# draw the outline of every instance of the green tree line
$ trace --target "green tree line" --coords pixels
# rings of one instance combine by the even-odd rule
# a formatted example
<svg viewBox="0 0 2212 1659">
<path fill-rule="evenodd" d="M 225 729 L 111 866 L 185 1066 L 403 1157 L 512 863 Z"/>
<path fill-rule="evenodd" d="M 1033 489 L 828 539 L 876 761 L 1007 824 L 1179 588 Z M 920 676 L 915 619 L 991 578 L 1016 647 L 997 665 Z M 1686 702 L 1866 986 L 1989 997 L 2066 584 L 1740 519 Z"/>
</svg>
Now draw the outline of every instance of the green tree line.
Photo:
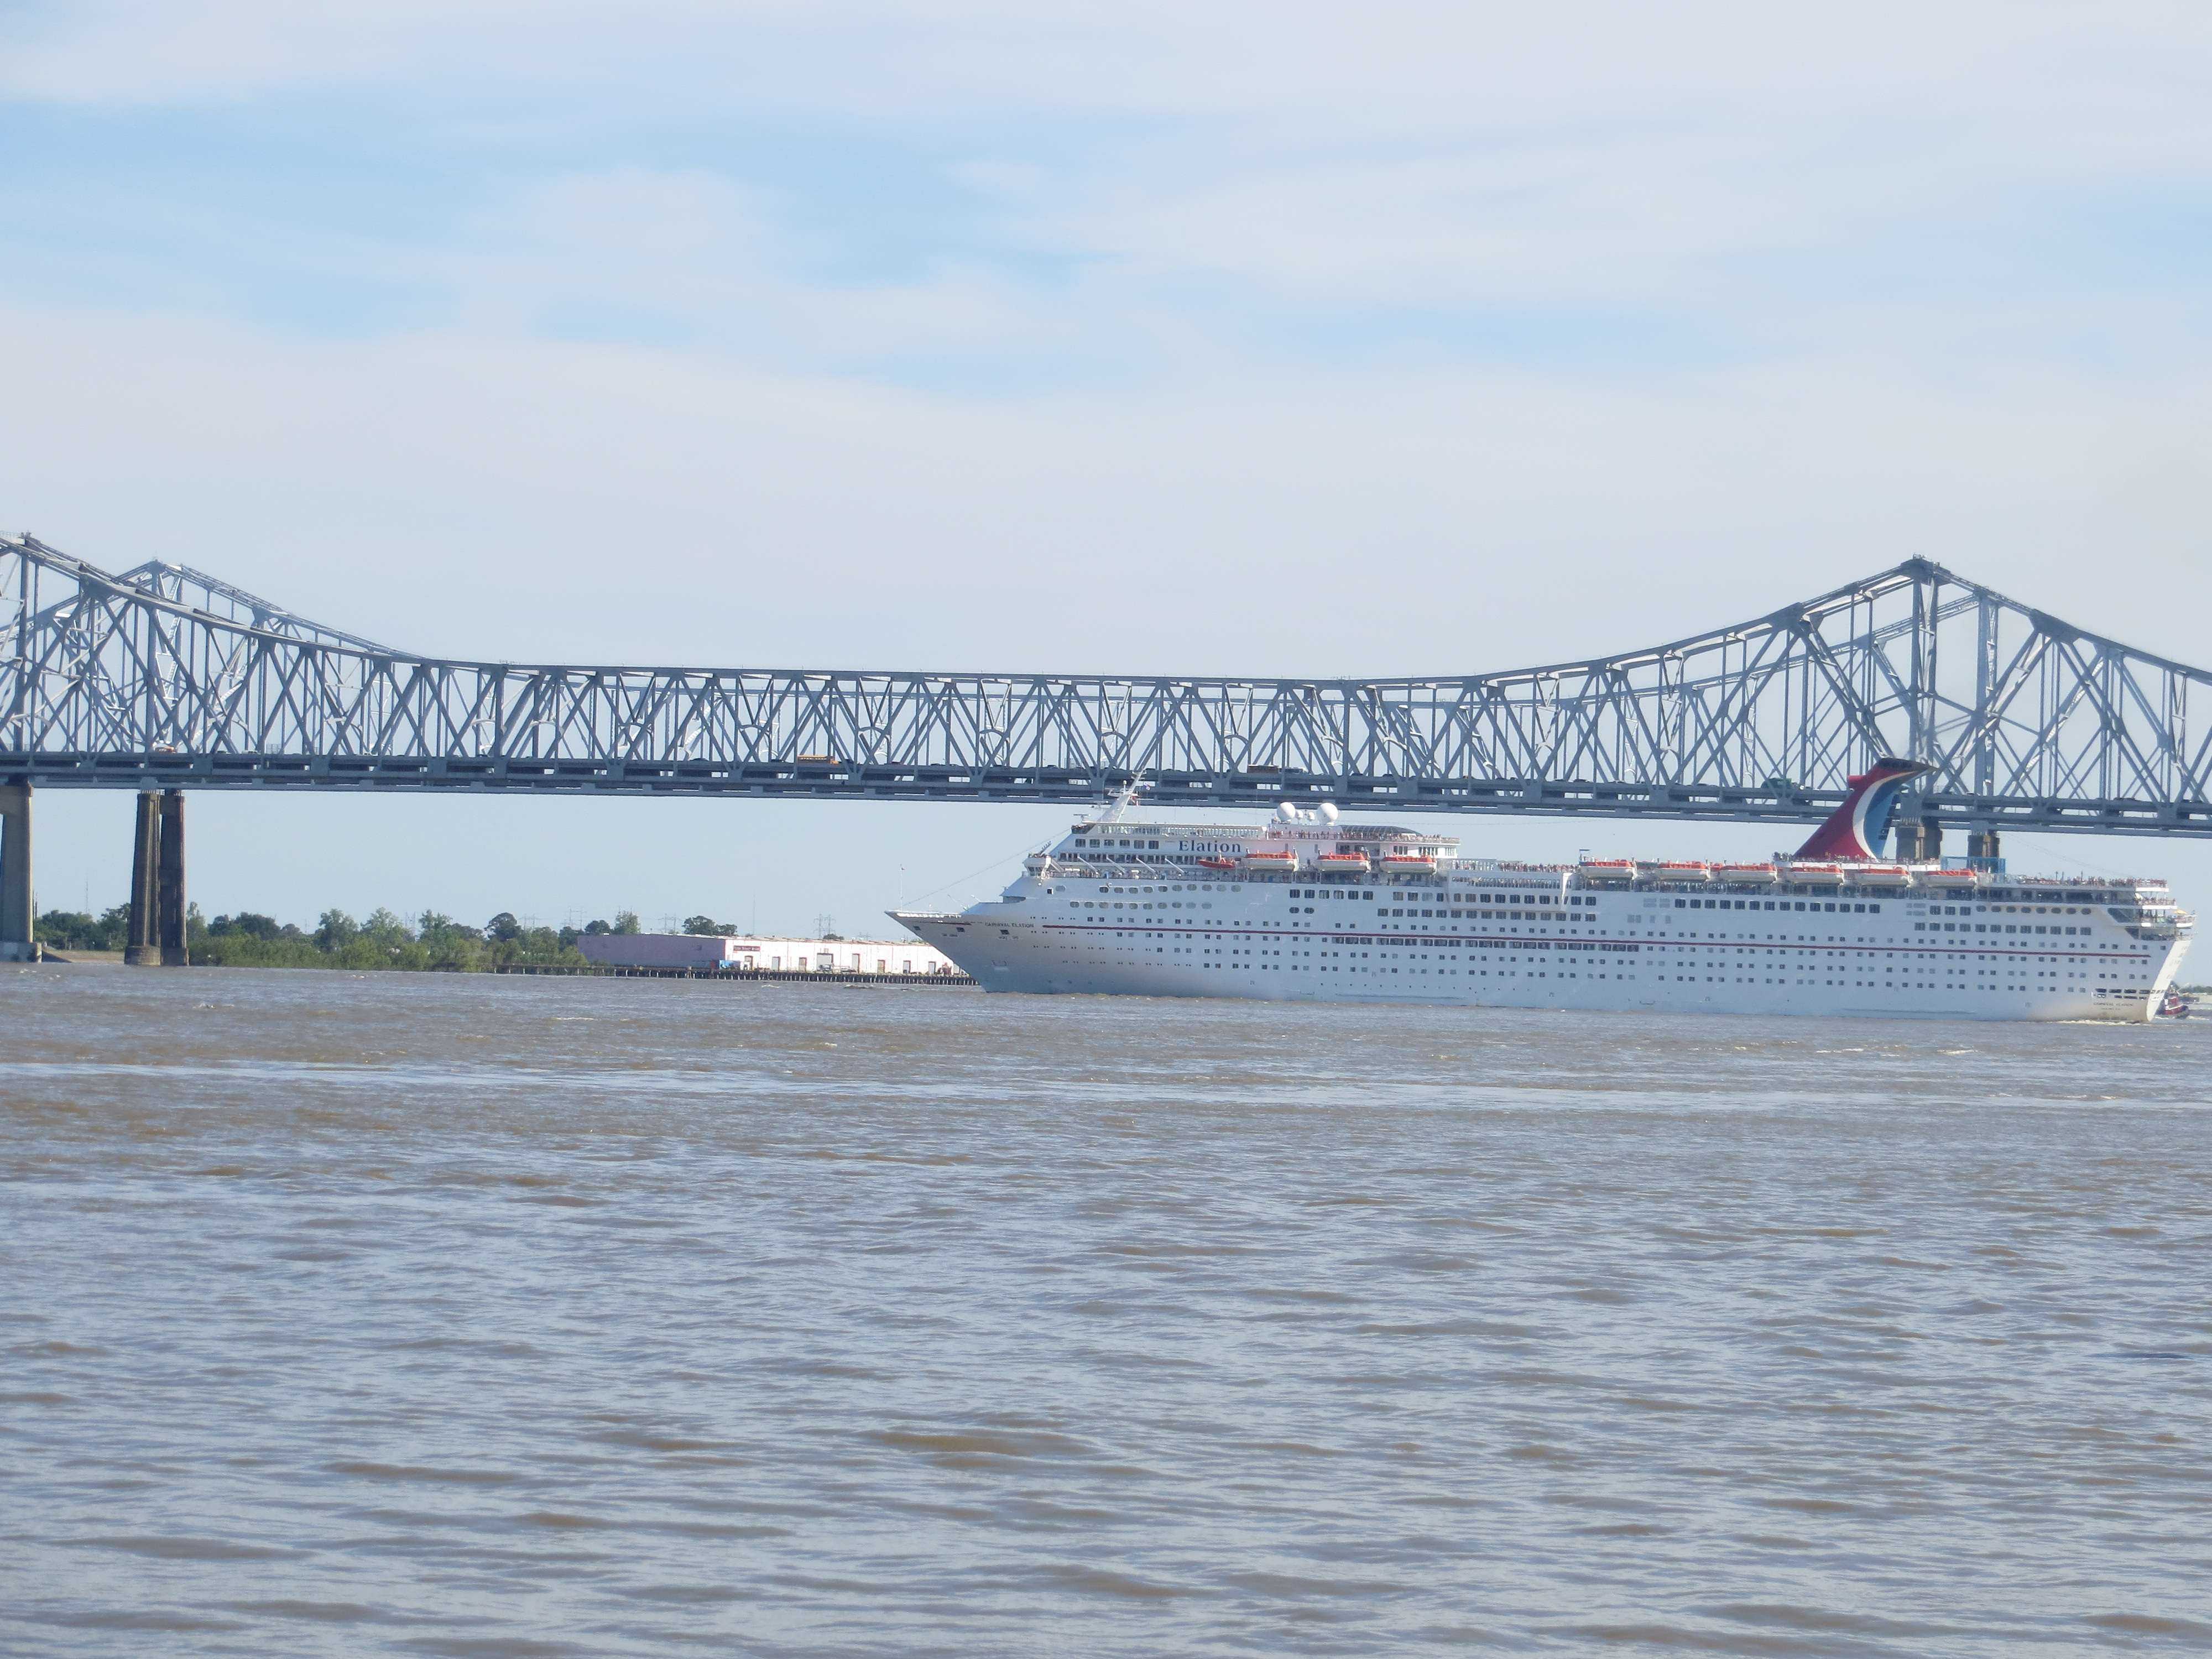
<svg viewBox="0 0 2212 1659">
<path fill-rule="evenodd" d="M 587 933 L 632 933 L 641 930 L 635 912 L 619 911 L 613 921 L 594 921 L 582 928 L 526 927 L 511 913 L 503 911 L 479 927 L 427 910 L 411 923 L 383 908 L 360 921 L 335 908 L 323 913 L 313 931 L 252 912 L 218 915 L 210 921 L 195 903 L 187 908 L 186 939 L 194 963 L 222 966 L 475 971 L 512 963 L 581 963 L 585 959 L 574 947 L 575 939 Z M 65 955 L 70 951 L 121 951 L 128 942 L 129 906 L 118 905 L 99 915 L 51 909 L 39 916 L 34 934 L 40 944 Z"/>
</svg>

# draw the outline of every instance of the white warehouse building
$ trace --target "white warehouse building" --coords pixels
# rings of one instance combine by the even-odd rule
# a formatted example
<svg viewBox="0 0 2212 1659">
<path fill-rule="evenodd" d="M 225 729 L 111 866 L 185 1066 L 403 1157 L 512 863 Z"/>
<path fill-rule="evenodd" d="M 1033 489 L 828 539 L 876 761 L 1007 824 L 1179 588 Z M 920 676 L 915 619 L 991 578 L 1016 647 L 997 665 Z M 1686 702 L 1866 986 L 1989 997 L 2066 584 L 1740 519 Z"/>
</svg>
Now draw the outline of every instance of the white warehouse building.
<svg viewBox="0 0 2212 1659">
<path fill-rule="evenodd" d="M 911 938 L 902 940 L 814 939 L 658 933 L 582 934 L 575 945 L 587 960 L 601 965 L 718 970 L 896 975 L 959 975 L 961 971 L 939 951 Z"/>
</svg>

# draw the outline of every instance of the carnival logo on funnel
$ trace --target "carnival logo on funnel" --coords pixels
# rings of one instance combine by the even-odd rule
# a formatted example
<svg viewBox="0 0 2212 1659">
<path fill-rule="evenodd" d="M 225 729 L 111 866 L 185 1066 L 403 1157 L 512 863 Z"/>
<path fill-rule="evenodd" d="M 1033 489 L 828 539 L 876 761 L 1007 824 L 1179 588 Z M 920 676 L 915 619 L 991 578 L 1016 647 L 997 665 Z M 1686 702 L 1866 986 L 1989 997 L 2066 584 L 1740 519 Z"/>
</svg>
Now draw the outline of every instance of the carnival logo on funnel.
<svg viewBox="0 0 2212 1659">
<path fill-rule="evenodd" d="M 1899 758 L 1879 757 L 1870 771 L 1847 778 L 1851 792 L 1794 856 L 1799 859 L 1875 860 L 1888 830 L 1902 787 L 1908 780 L 1936 769 L 1928 764 Z"/>
</svg>

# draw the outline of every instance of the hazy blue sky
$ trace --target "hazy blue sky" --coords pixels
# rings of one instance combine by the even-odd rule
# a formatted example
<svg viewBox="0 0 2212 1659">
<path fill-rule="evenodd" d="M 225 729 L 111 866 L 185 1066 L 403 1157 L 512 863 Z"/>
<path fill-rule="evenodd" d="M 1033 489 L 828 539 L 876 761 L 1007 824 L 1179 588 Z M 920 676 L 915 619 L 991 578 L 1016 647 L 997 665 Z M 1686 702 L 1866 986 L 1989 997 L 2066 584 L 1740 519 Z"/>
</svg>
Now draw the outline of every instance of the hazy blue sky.
<svg viewBox="0 0 2212 1659">
<path fill-rule="evenodd" d="M 1000 4 L 136 3 L 121 0 L 0 12 L 0 519 L 108 568 L 173 556 L 374 639 L 455 655 L 612 661 L 1325 673 L 1459 672 L 1581 655 L 1702 629 L 1923 553 L 2087 625 L 2195 662 L 2209 659 L 2212 14 L 2195 4 Z M 195 800 L 195 891 L 206 908 L 676 913 L 855 926 L 898 891 L 968 896 L 1065 815 L 986 809 L 200 799 Z M 115 902 L 124 890 L 127 799 L 41 796 L 41 902 Z M 1771 837 L 1465 822 L 1470 840 L 1511 854 L 1759 845 Z M 2191 850 L 2069 842 L 2052 860 L 2212 874 Z"/>
</svg>

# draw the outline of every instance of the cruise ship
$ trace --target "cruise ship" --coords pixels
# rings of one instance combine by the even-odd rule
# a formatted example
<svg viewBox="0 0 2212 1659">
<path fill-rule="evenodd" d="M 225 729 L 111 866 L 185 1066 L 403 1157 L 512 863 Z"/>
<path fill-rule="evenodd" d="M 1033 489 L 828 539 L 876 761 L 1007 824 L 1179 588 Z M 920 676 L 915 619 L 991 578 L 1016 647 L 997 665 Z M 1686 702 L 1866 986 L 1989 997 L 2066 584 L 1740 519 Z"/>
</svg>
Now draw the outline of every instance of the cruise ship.
<svg viewBox="0 0 2212 1659">
<path fill-rule="evenodd" d="M 1996 861 L 1887 862 L 1877 854 L 1902 785 L 1927 768 L 1887 758 L 1850 782 L 1850 794 L 1797 854 L 1763 862 L 1600 860 L 1545 866 L 1464 857 L 1451 836 L 1341 821 L 1335 807 L 1282 805 L 1263 825 L 1144 823 L 1133 794 L 1033 855 L 1000 896 L 956 913 L 893 911 L 893 917 L 992 991 L 1589 1010 L 2135 1022 L 2152 1018 L 2175 979 L 2193 930 L 2161 879 L 2012 877 Z"/>
</svg>

